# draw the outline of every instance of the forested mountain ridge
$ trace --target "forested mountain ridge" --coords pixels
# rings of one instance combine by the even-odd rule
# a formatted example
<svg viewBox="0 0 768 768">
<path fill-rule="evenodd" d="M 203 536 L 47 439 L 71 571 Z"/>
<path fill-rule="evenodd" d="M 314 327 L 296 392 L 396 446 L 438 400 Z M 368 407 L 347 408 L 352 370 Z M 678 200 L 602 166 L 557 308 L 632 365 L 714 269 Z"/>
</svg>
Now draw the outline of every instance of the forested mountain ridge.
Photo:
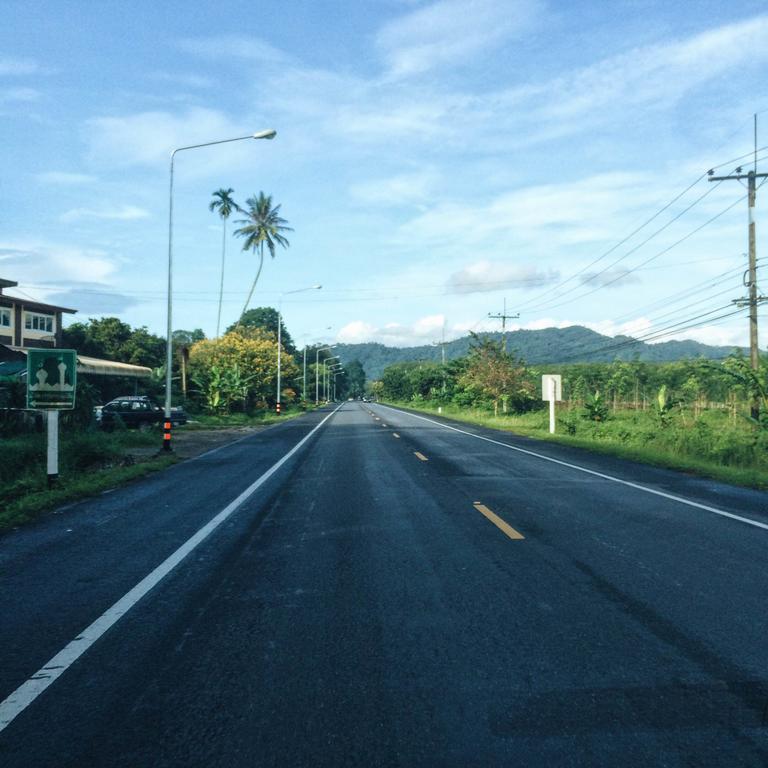
<svg viewBox="0 0 768 768">
<path fill-rule="evenodd" d="M 637 341 L 627 336 L 608 337 L 581 326 L 571 326 L 563 329 L 520 330 L 507 333 L 507 348 L 532 365 L 587 362 L 611 362 L 615 360 L 655 362 L 670 362 L 678 360 L 702 358 L 715 360 L 725 358 L 734 351 L 734 347 L 706 345 L 695 341 L 670 341 L 652 344 Z M 424 360 L 440 362 L 441 358 L 440 344 L 399 348 L 371 342 L 358 344 L 337 344 L 334 351 L 345 362 L 356 359 L 362 363 L 369 381 L 378 379 L 387 366 L 400 362 Z M 467 355 L 472 340 L 469 336 L 445 343 L 446 361 Z M 501 333 L 484 333 L 479 336 L 501 341 Z"/>
</svg>

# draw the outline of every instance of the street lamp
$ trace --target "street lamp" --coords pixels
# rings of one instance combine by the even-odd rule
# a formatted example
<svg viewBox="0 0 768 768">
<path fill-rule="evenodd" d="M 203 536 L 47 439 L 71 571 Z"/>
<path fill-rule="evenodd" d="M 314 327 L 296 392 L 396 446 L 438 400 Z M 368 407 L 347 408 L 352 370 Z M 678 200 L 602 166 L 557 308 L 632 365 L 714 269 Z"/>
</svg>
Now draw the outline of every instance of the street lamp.
<svg viewBox="0 0 768 768">
<path fill-rule="evenodd" d="M 333 399 L 335 403 L 337 396 L 337 385 L 336 378 L 345 372 L 343 368 L 331 373 L 333 373 L 334 380 L 333 381 Z"/>
<path fill-rule="evenodd" d="M 311 290 L 318 290 L 322 288 L 322 285 L 318 284 L 309 287 L 283 292 L 279 295 L 278 310 L 278 336 L 277 359 L 277 379 L 276 410 L 280 414 L 281 398 L 281 313 L 282 299 L 284 295 L 303 292 Z"/>
<path fill-rule="evenodd" d="M 341 362 L 328 365 L 328 361 L 333 360 L 339 360 L 339 356 L 337 355 L 327 357 L 324 361 L 324 378 L 325 400 L 328 401 L 329 397 L 329 369 L 333 369 L 337 366 L 341 366 Z"/>
<path fill-rule="evenodd" d="M 316 390 L 315 405 L 317 406 L 319 403 L 319 351 L 331 351 L 335 348 L 332 346 L 325 346 L 323 347 L 318 347 L 316 350 L 316 366 L 315 370 L 316 386 Z"/>
<path fill-rule="evenodd" d="M 172 245 L 173 223 L 173 197 L 174 163 L 176 152 L 250 139 L 263 139 L 272 140 L 276 135 L 276 131 L 272 128 L 244 136 L 181 147 L 172 151 L 170 161 L 169 216 L 168 259 L 167 316 L 166 385 L 164 417 L 164 434 L 163 445 L 165 450 L 171 451 L 171 407 L 172 399 L 171 395 L 172 377 Z"/>
</svg>

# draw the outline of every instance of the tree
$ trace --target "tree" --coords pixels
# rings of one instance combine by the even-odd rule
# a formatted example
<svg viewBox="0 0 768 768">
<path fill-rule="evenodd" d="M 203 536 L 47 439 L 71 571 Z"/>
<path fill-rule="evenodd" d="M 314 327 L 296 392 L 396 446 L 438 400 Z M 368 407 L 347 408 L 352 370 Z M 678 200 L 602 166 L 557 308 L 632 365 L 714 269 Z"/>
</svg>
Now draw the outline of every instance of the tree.
<svg viewBox="0 0 768 768">
<path fill-rule="evenodd" d="M 197 328 L 192 331 L 182 330 L 175 330 L 172 334 L 173 344 L 178 354 L 181 378 L 182 393 L 185 398 L 187 397 L 187 372 L 189 360 L 189 350 L 193 344 L 206 338 L 205 334 L 202 329 Z"/>
<path fill-rule="evenodd" d="M 366 379 L 365 372 L 363 367 L 359 360 L 353 360 L 345 364 L 345 383 L 346 387 L 343 393 L 345 396 L 360 397 L 364 394 Z"/>
<path fill-rule="evenodd" d="M 234 403 L 242 401 L 245 410 L 250 400 L 263 405 L 274 400 L 277 372 L 277 343 L 272 336 L 261 329 L 251 328 L 228 333 L 216 340 L 205 340 L 194 344 L 190 350 L 190 366 L 193 379 L 205 396 L 208 407 L 214 410 L 229 410 Z M 298 375 L 299 369 L 288 355 L 282 367 L 285 381 L 289 381 Z"/>
<path fill-rule="evenodd" d="M 217 320 L 216 331 L 216 337 L 219 337 L 223 293 L 225 266 L 226 236 L 226 221 L 234 210 L 241 211 L 239 207 L 231 196 L 234 191 L 232 188 L 224 189 L 222 188 L 213 193 L 213 199 L 208 206 L 210 211 L 217 211 L 222 221 L 222 247 L 221 268 L 220 287 Z"/>
<path fill-rule="evenodd" d="M 199 328 L 192 330 L 193 331 L 178 329 L 180 330 L 174 330 L 172 336 L 174 345 L 190 345 L 206 339 L 204 331 Z"/>
<path fill-rule="evenodd" d="M 63 330 L 64 346 L 75 349 L 83 355 L 156 368 L 163 364 L 165 357 L 165 340 L 161 337 L 152 334 L 144 327 L 135 329 L 115 317 L 91 318 L 85 323 L 74 323 Z"/>
<path fill-rule="evenodd" d="M 271 257 L 274 258 L 276 245 L 288 248 L 289 242 L 282 233 L 288 231 L 293 231 L 287 224 L 286 220 L 279 216 L 280 205 L 272 207 L 272 197 L 260 192 L 258 197 L 254 196 L 247 199 L 246 204 L 249 208 L 245 211 L 247 218 L 236 222 L 245 225 L 234 231 L 236 235 L 245 238 L 243 250 L 253 249 L 254 254 L 259 253 L 259 265 L 252 285 L 240 316 L 246 312 L 262 270 L 264 255 L 264 246 L 266 245 Z"/>
<path fill-rule="evenodd" d="M 521 410 L 534 401 L 534 387 L 528 376 L 524 365 L 511 354 L 501 349 L 495 341 L 487 338 L 481 338 L 473 334 L 475 343 L 471 349 L 466 369 L 461 376 L 460 383 L 467 389 L 491 400 L 494 408 L 494 414 L 498 416 L 498 404 L 502 401 L 505 413 L 510 401 L 514 409 Z"/>
<path fill-rule="evenodd" d="M 226 333 L 230 333 L 240 328 L 260 328 L 272 334 L 277 338 L 278 328 L 278 313 L 274 308 L 268 307 L 259 307 L 244 312 L 238 321 L 227 328 Z M 292 339 L 281 319 L 281 339 L 283 347 L 293 355 L 295 352 L 295 347 Z"/>
</svg>

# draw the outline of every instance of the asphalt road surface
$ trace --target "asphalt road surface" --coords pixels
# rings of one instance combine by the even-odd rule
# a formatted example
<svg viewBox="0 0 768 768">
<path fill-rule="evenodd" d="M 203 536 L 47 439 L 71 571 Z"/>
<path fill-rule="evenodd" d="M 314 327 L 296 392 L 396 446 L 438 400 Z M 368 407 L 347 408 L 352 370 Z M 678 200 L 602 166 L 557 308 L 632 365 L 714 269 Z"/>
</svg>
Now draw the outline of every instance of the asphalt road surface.
<svg viewBox="0 0 768 768">
<path fill-rule="evenodd" d="M 110 493 L 78 504 L 0 539 L 0 762 L 2 768 L 228 766 L 768 766 L 768 495 L 376 405 L 349 402 L 289 421 Z"/>
</svg>

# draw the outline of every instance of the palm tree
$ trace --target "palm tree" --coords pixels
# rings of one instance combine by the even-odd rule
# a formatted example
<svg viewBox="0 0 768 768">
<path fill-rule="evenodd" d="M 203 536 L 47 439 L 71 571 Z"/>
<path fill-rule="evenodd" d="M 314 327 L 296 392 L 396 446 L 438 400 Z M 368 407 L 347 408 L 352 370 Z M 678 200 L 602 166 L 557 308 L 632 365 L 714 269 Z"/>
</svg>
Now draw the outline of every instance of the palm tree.
<svg viewBox="0 0 768 768">
<path fill-rule="evenodd" d="M 240 211 L 241 210 L 232 197 L 234 190 L 231 188 L 225 189 L 221 188 L 213 193 L 213 199 L 209 205 L 209 211 L 218 211 L 222 221 L 223 228 L 222 241 L 222 253 L 221 268 L 220 289 L 217 320 L 216 337 L 219 337 L 223 292 L 225 264 L 226 234 L 226 221 L 234 210 Z"/>
<path fill-rule="evenodd" d="M 287 226 L 287 221 L 279 216 L 280 204 L 273 208 L 271 195 L 266 196 L 261 191 L 258 197 L 253 196 L 245 201 L 249 210 L 245 211 L 247 218 L 236 222 L 245 225 L 235 231 L 235 235 L 246 238 L 242 250 L 253 249 L 255 255 L 258 246 L 259 256 L 259 266 L 240 317 L 245 313 L 252 297 L 263 266 L 264 246 L 266 245 L 272 258 L 274 258 L 276 243 L 285 248 L 289 246 L 289 241 L 280 233 L 294 230 Z"/>
</svg>

